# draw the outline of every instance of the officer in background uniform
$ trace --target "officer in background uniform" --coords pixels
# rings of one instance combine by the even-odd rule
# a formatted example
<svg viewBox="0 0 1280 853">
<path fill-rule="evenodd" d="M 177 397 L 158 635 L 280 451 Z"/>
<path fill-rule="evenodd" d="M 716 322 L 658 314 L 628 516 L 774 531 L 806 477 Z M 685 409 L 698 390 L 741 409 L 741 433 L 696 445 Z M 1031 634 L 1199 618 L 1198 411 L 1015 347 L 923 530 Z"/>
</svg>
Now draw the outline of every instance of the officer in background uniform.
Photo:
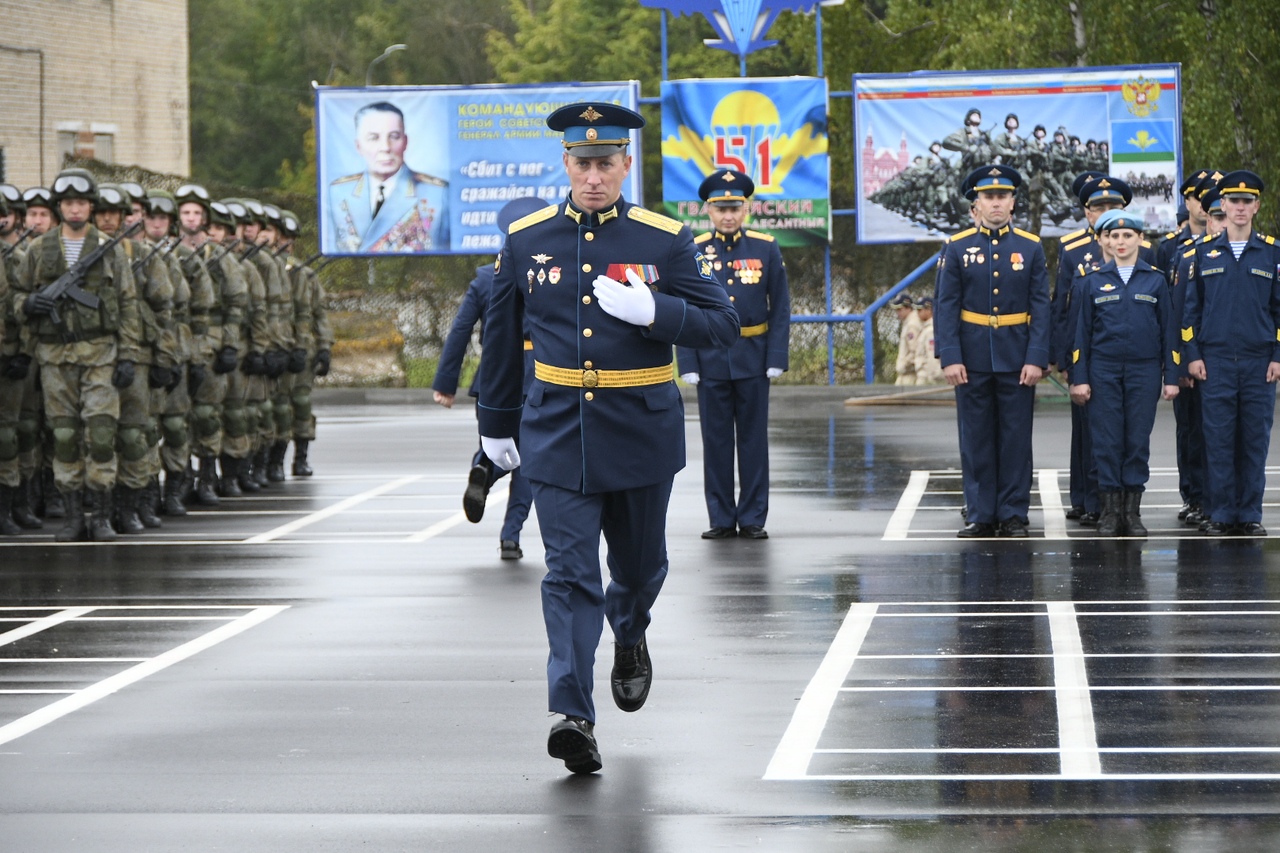
<svg viewBox="0 0 1280 853">
<path fill-rule="evenodd" d="M 914 360 L 917 385 L 931 385 L 944 384 L 946 380 L 936 353 L 933 319 L 933 308 L 934 302 L 931 297 L 919 297 L 914 302 L 916 312 L 922 322 L 921 330 L 916 342 Z"/>
<path fill-rule="evenodd" d="M 111 524 L 111 493 L 116 483 L 118 459 L 116 451 L 117 427 L 120 410 L 119 390 L 132 384 L 140 350 L 140 329 L 133 278 L 124 248 L 118 245 L 86 270 L 82 289 L 97 298 L 98 306 L 90 307 L 70 299 L 53 300 L 44 289 L 108 240 L 90 221 L 97 194 L 96 180 L 85 169 L 63 169 L 52 185 L 62 224 L 32 243 L 15 286 L 23 293 L 21 314 L 36 342 L 35 357 L 39 363 L 45 413 L 54 435 L 54 478 L 65 502 L 66 523 L 56 536 L 58 541 L 115 540 L 117 534 Z M 83 512 L 87 506 L 93 515 L 87 526 Z"/>
<path fill-rule="evenodd" d="M 894 307 L 900 324 L 899 345 L 895 367 L 896 371 L 895 385 L 903 386 L 916 384 L 914 357 L 916 343 L 923 325 L 916 311 L 913 297 L 908 293 L 903 292 L 894 297 L 890 304 Z"/>
<path fill-rule="evenodd" d="M 647 697 L 653 673 L 645 633 L 668 567 L 665 539 L 666 513 L 674 475 L 684 466 L 684 405 L 674 380 L 671 347 L 728 347 L 738 335 L 738 316 L 686 226 L 623 200 L 620 190 L 631 167 L 630 131 L 645 124 L 639 113 L 608 103 L 576 103 L 557 110 L 546 119 L 550 130 L 564 132 L 564 162 L 571 189 L 568 200 L 514 222 L 495 269 L 478 406 L 483 450 L 497 465 L 510 470 L 521 463 L 514 437 L 518 431 L 543 535 L 548 571 L 541 588 L 549 644 L 549 710 L 566 716 L 552 726 L 547 751 L 574 773 L 591 773 L 602 767 L 594 734 L 593 667 L 605 617 L 616 639 L 611 685 L 614 701 L 623 711 L 638 711 Z M 524 398 L 524 318 L 536 347 L 535 380 Z M 602 589 L 598 542 L 604 533 L 611 582 Z"/>
<path fill-rule="evenodd" d="M 1280 251 L 1274 239 L 1252 229 L 1264 186 L 1261 177 L 1244 169 L 1225 174 L 1217 188 L 1226 217 L 1224 232 L 1198 245 L 1194 274 L 1188 281 L 1182 335 L 1190 375 L 1201 383 L 1203 427 L 1206 440 L 1207 481 L 1211 514 L 1205 532 L 1215 536 L 1235 533 L 1251 536 L 1267 535 L 1261 521 L 1266 476 L 1265 467 L 1276 403 L 1274 383 L 1280 379 Z"/>
<path fill-rule="evenodd" d="M 295 375 L 291 395 L 291 407 L 293 415 L 292 433 L 294 448 L 291 470 L 294 477 L 309 477 L 314 473 L 308 461 L 309 444 L 316 438 L 316 419 L 312 411 L 311 394 L 315 377 L 327 375 L 334 337 L 328 320 L 324 289 L 317 272 L 306 263 L 290 256 L 285 269 L 291 277 L 294 295 L 296 340 L 294 358 L 299 348 L 303 353 L 305 369 Z M 290 247 L 300 234 L 299 220 L 292 211 L 284 210 L 282 214 L 282 226 Z"/>
<path fill-rule="evenodd" d="M 491 263 L 476 268 L 476 275 L 470 283 L 446 338 L 432 385 L 434 401 L 448 409 L 453 406 L 465 354 L 476 324 L 482 320 L 488 308 L 492 293 L 495 265 Z M 520 545 L 520 534 L 532 503 L 532 490 L 519 467 L 512 470 L 508 501 L 500 536 L 500 558 L 519 559 L 524 556 Z M 482 518 L 488 493 L 496 481 L 508 472 L 493 464 L 480 448 L 473 457 L 463 501 L 464 512 L 469 522 L 478 523 Z M 505 238 L 512 223 L 547 206 L 544 201 L 534 198 L 522 198 L 507 203 L 497 214 L 497 225 Z M 524 390 L 526 395 L 533 380 L 533 342 L 526 336 L 524 347 L 525 359 Z M 479 368 L 468 393 L 478 398 Z M 482 357 L 484 329 L 481 333 Z"/>
<path fill-rule="evenodd" d="M 948 382 L 956 388 L 968 524 L 957 534 L 962 538 L 994 536 L 1026 537 L 1032 473 L 1032 422 L 1035 387 L 1049 361 L 1050 303 L 1044 255 L 1038 236 L 1011 226 L 1015 193 L 1022 178 L 1016 170 L 1003 165 L 987 165 L 970 172 L 962 192 L 976 191 L 975 207 L 981 223 L 948 239 L 939 261 L 935 298 L 935 336 L 937 352 Z"/>
<path fill-rule="evenodd" d="M 700 184 L 699 192 L 715 230 L 698 236 L 694 241 L 715 270 L 740 318 L 740 337 L 728 350 L 680 348 L 677 352 L 681 379 L 697 387 L 704 462 L 704 491 L 711 528 L 701 534 L 703 539 L 724 539 L 739 535 L 751 539 L 766 539 L 769 482 L 768 447 L 769 385 L 789 367 L 790 300 L 784 261 L 773 236 L 743 227 L 748 214 L 747 203 L 754 191 L 754 182 L 744 173 L 728 169 L 715 171 Z M 741 494 L 734 500 L 734 454 L 736 445 Z"/>
</svg>

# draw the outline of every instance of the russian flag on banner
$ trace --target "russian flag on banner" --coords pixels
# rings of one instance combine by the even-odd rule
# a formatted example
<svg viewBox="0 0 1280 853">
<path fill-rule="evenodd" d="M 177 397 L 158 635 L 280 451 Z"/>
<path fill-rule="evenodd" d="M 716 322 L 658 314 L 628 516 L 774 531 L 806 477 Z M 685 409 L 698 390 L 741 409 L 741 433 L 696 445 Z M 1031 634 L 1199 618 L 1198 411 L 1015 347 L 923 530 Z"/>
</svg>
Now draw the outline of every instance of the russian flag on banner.
<svg viewBox="0 0 1280 853">
<path fill-rule="evenodd" d="M 647 283 L 651 284 L 659 280 L 658 271 L 656 265 L 642 264 L 610 264 L 606 272 L 607 276 L 625 284 L 628 280 L 626 274 L 627 269 L 633 270 Z"/>
</svg>

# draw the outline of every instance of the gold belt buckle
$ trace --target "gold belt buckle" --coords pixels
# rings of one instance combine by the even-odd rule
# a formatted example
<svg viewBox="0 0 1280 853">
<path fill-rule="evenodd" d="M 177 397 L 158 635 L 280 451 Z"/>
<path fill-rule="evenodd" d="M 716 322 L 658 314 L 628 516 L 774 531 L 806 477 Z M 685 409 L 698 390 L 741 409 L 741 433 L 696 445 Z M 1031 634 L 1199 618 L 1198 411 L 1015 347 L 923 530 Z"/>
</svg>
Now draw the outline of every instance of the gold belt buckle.
<svg viewBox="0 0 1280 853">
<path fill-rule="evenodd" d="M 594 388 L 599 386 L 599 376 L 597 371 L 593 369 L 588 369 L 583 371 L 582 378 L 582 386 L 588 388 Z"/>
<path fill-rule="evenodd" d="M 988 322 L 990 327 L 995 328 L 999 328 L 999 316 L 993 314 L 988 316 Z"/>
</svg>

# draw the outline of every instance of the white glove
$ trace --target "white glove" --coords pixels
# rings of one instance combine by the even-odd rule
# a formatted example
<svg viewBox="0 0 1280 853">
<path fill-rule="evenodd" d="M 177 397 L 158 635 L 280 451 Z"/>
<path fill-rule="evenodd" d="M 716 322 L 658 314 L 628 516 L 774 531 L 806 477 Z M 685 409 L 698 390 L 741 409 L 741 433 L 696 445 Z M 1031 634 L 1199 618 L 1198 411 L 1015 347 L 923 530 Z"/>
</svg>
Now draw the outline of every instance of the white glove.
<svg viewBox="0 0 1280 853">
<path fill-rule="evenodd" d="M 780 377 L 784 373 L 783 369 L 774 367 L 771 367 L 766 369 L 766 375 L 769 380 L 774 380 Z"/>
<path fill-rule="evenodd" d="M 514 438 L 494 438 L 481 436 L 481 446 L 484 453 L 494 464 L 505 471 L 511 471 L 522 463 Z"/>
<path fill-rule="evenodd" d="M 681 380 L 687 384 L 693 386 L 697 386 L 700 380 L 700 376 L 697 372 L 693 372 L 680 375 Z"/>
<path fill-rule="evenodd" d="M 624 285 L 605 275 L 599 275 L 593 283 L 593 290 L 602 310 L 622 321 L 642 327 L 646 327 L 653 323 L 656 309 L 653 295 L 648 286 L 633 269 L 627 268 L 626 275 L 631 287 Z"/>
</svg>

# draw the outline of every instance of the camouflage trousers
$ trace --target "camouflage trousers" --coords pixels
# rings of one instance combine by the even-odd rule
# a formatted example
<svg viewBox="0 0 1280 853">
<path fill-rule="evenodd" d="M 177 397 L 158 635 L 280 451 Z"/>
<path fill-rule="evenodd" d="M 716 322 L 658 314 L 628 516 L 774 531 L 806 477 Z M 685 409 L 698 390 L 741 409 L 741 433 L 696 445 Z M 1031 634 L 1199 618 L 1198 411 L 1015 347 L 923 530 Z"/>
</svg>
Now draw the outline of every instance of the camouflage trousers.
<svg viewBox="0 0 1280 853">
<path fill-rule="evenodd" d="M 36 385 L 37 367 L 33 362 L 25 380 L 11 380 L 0 375 L 0 485 L 15 487 L 35 473 L 39 459 L 39 427 L 41 404 Z M 0 360 L 0 370 L 3 366 L 4 360 Z"/>
<path fill-rule="evenodd" d="M 292 399 L 292 391 L 298 374 L 286 373 L 274 381 L 274 386 L 272 396 L 272 410 L 274 422 L 274 440 L 288 442 L 293 434 L 294 419 Z"/>
<path fill-rule="evenodd" d="M 116 448 L 117 425 L 120 412 L 119 392 L 111 383 L 114 364 L 86 365 L 44 362 L 40 365 L 45 415 L 53 436 L 53 473 L 58 490 L 67 492 L 87 486 L 95 491 L 109 490 L 116 484 L 118 463 Z"/>
<path fill-rule="evenodd" d="M 312 410 L 311 395 L 315 377 L 312 365 L 315 358 L 308 357 L 308 368 L 301 373 L 294 375 L 290 397 L 291 398 L 293 419 L 292 434 L 295 440 L 312 441 L 316 436 L 316 422 Z"/>
<path fill-rule="evenodd" d="M 239 459 L 246 458 L 251 450 L 251 439 L 256 412 L 252 411 L 248 399 L 251 382 L 259 377 L 249 377 L 238 369 L 227 375 L 227 392 L 223 407 L 223 437 L 222 452 L 233 458 Z"/>
<path fill-rule="evenodd" d="M 133 383 L 119 391 L 120 413 L 117 433 L 118 467 L 118 481 L 122 486 L 132 489 L 144 489 L 152 477 L 160 472 L 159 435 L 154 391 L 149 384 L 149 365 L 137 363 Z"/>
<path fill-rule="evenodd" d="M 162 440 L 161 453 L 162 466 L 165 471 L 177 473 L 185 470 L 191 454 L 190 425 L 192 402 L 188 389 L 186 371 L 182 370 L 182 377 L 178 385 L 170 392 L 160 388 L 163 398 L 160 413 L 161 436 Z"/>
<path fill-rule="evenodd" d="M 274 440 L 274 419 L 269 385 L 272 381 L 267 376 L 249 376 L 247 403 L 252 412 L 251 419 L 253 426 L 251 433 L 251 440 L 254 451 L 265 445 L 269 446 Z"/>
<path fill-rule="evenodd" d="M 192 452 L 199 457 L 216 456 L 221 452 L 223 439 L 222 414 L 228 386 L 228 374 L 214 374 L 211 369 L 206 369 L 206 376 L 192 396 L 191 423 L 191 442 Z"/>
</svg>

